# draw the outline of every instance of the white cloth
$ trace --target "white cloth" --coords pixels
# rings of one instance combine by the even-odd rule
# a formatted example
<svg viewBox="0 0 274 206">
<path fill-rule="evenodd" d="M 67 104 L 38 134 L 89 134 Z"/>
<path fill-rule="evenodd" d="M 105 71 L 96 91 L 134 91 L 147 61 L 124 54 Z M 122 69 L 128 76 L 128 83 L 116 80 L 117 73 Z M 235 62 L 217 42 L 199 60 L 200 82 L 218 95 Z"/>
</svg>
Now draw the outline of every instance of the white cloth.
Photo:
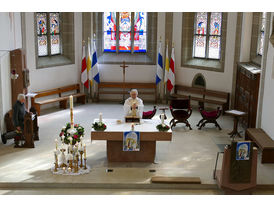
<svg viewBox="0 0 274 206">
<path fill-rule="evenodd" d="M 131 107 L 133 103 L 137 103 L 135 104 L 139 107 L 138 108 L 136 112 L 137 117 L 142 118 L 143 114 L 143 109 L 144 107 L 143 102 L 140 98 L 136 97 L 136 99 L 134 99 L 130 97 L 125 101 L 124 106 L 124 116 L 131 116 Z"/>
</svg>

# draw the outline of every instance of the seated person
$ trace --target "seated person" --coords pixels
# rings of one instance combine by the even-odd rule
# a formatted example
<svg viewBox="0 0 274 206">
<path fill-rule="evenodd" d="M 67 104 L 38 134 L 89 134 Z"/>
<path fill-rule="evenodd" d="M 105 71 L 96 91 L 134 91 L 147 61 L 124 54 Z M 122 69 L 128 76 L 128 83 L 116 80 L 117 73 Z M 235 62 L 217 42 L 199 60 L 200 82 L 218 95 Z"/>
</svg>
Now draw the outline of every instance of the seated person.
<svg viewBox="0 0 274 206">
<path fill-rule="evenodd" d="M 127 99 L 126 100 L 124 104 L 124 110 L 125 116 L 135 117 L 142 118 L 144 105 L 143 106 L 143 102 L 140 98 L 136 97 L 138 96 L 138 92 L 137 89 L 132 89 L 130 92 L 130 97 Z"/>
<path fill-rule="evenodd" d="M 19 94 L 16 102 L 13 107 L 13 118 L 12 116 L 14 127 L 15 127 L 17 131 L 23 132 L 24 126 L 24 117 L 26 113 L 25 104 L 25 95 L 23 94 Z"/>
</svg>

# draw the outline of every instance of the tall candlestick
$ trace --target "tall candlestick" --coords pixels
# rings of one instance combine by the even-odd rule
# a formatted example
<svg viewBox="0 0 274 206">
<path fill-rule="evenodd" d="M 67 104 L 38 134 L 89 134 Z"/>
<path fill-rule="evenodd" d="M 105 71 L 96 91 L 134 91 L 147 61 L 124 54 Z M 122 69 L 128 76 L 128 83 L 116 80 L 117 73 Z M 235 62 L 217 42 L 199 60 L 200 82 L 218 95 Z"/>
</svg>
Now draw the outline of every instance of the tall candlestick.
<svg viewBox="0 0 274 206">
<path fill-rule="evenodd" d="M 164 114 L 161 114 L 161 122 L 163 126 L 164 124 Z"/>
<path fill-rule="evenodd" d="M 84 157 L 86 160 L 86 145 L 84 143 Z"/>
<path fill-rule="evenodd" d="M 59 140 L 55 139 L 56 147 L 56 151 L 58 148 L 58 141 Z"/>
<path fill-rule="evenodd" d="M 99 122 L 102 122 L 102 113 L 99 113 Z"/>
<path fill-rule="evenodd" d="M 74 128 L 73 115 L 73 97 L 74 96 L 70 95 L 70 118 L 71 122 L 70 120 L 71 126 L 72 130 Z"/>
</svg>

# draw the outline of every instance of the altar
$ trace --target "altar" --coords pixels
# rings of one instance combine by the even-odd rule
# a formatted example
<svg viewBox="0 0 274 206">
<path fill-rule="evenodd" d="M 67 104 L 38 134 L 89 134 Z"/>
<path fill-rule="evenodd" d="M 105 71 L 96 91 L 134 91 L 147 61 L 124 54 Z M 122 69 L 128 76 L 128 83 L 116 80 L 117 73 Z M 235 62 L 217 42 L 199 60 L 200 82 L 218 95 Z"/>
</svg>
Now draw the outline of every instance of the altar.
<svg viewBox="0 0 274 206">
<path fill-rule="evenodd" d="M 107 158 L 109 162 L 154 162 L 156 153 L 156 141 L 172 141 L 172 133 L 171 129 L 166 132 L 159 132 L 155 127 L 162 122 L 159 120 L 143 119 L 138 123 L 134 125 L 134 131 L 138 131 L 140 134 L 140 151 L 123 151 L 123 138 L 124 132 L 130 131 L 133 123 L 127 123 L 123 122 L 121 123 L 117 122 L 117 119 L 104 119 L 103 122 L 107 125 L 107 129 L 104 131 L 96 131 L 92 129 L 91 134 L 91 140 L 102 140 L 107 141 Z M 94 122 L 99 121 L 95 119 Z"/>
</svg>

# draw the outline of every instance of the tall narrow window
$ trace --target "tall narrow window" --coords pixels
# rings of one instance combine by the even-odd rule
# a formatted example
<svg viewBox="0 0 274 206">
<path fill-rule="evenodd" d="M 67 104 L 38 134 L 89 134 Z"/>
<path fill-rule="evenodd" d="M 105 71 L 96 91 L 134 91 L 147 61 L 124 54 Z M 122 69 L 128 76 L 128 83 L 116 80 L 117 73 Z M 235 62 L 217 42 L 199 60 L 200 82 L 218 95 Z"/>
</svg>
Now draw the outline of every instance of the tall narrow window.
<svg viewBox="0 0 274 206">
<path fill-rule="evenodd" d="M 147 13 L 145 12 L 135 12 L 134 23 L 134 52 L 146 52 L 147 44 Z"/>
<path fill-rule="evenodd" d="M 37 13 L 36 15 L 37 27 L 37 34 L 38 56 L 49 56 L 59 54 L 61 54 L 60 27 L 60 14 L 55 12 L 56 13 Z"/>
<path fill-rule="evenodd" d="M 221 54 L 221 35 L 222 17 L 222 13 L 220 12 L 213 12 L 209 13 L 205 12 L 197 12 L 195 16 L 195 24 L 193 43 L 193 56 L 198 58 L 213 59 L 220 59 Z"/>
<path fill-rule="evenodd" d="M 104 12 L 104 47 L 104 51 L 111 52 L 116 52 L 116 27 L 117 29 L 116 22 L 116 13 L 114 12 Z"/>
<path fill-rule="evenodd" d="M 124 52 L 147 52 L 147 12 L 134 12 L 136 13 L 128 12 L 121 12 L 117 13 L 113 12 L 104 12 L 103 18 L 104 22 L 104 52 L 117 52 L 115 51 Z M 116 36 L 120 36 L 117 42 Z M 117 20 L 116 15 L 119 15 Z"/>
<path fill-rule="evenodd" d="M 258 43 L 257 50 L 257 54 L 261 56 L 263 55 L 264 42 L 265 30 L 266 14 L 266 12 L 263 12 L 261 18 L 259 29 Z"/>
</svg>

